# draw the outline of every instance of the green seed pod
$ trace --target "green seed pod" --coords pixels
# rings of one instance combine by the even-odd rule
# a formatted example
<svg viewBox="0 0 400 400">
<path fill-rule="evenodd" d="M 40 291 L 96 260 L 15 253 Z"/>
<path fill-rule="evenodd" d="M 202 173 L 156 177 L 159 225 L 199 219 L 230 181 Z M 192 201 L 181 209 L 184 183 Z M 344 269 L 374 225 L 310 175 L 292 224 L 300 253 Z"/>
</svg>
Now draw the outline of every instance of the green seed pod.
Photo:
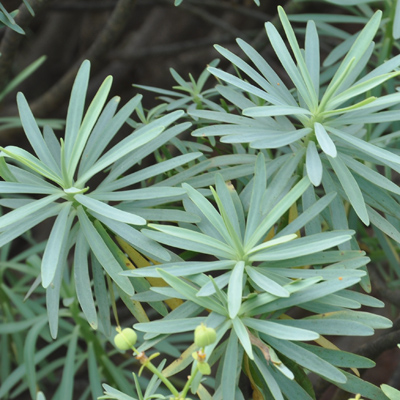
<svg viewBox="0 0 400 400">
<path fill-rule="evenodd" d="M 194 340 L 197 347 L 203 348 L 215 342 L 216 340 L 216 331 L 212 328 L 208 328 L 203 324 L 202 324 L 195 329 L 194 337 Z"/>
<path fill-rule="evenodd" d="M 119 333 L 115 336 L 114 341 L 115 344 L 118 349 L 123 350 L 127 350 L 134 346 L 137 340 L 137 335 L 135 331 L 131 328 L 125 328 Z"/>
</svg>

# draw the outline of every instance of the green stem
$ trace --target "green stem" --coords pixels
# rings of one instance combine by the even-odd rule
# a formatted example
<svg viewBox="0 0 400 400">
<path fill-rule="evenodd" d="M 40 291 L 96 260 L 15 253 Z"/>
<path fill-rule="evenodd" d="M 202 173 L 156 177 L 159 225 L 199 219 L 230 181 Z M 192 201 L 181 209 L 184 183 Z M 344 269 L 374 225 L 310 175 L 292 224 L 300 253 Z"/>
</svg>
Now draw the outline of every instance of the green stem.
<svg viewBox="0 0 400 400">
<path fill-rule="evenodd" d="M 198 366 L 197 364 L 195 369 L 186 383 L 181 393 L 181 399 L 185 399 L 186 397 L 186 395 L 190 387 L 192 382 L 197 374 L 198 370 L 199 372 Z"/>
<path fill-rule="evenodd" d="M 163 375 L 161 371 L 160 371 L 154 366 L 150 360 L 143 361 L 143 365 L 147 368 L 160 379 L 175 397 L 175 398 L 179 399 L 179 395 L 180 396 L 178 391 L 170 381 Z M 132 351 L 137 355 L 141 354 L 140 353 L 134 346 L 131 346 Z"/>
<path fill-rule="evenodd" d="M 162 381 L 165 385 L 177 399 L 180 397 L 179 393 L 177 390 L 169 380 L 163 375 L 161 371 L 159 371 L 150 361 L 144 365 Z"/>
</svg>

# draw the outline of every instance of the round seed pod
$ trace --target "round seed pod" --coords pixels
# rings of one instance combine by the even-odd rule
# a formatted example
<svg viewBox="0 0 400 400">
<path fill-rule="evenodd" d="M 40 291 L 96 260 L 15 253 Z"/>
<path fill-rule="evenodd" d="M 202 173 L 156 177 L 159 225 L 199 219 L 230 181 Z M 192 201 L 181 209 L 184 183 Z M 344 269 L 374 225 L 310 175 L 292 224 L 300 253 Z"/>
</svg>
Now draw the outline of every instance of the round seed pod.
<svg viewBox="0 0 400 400">
<path fill-rule="evenodd" d="M 125 328 L 119 333 L 114 337 L 114 342 L 116 347 L 121 350 L 127 350 L 134 346 L 137 340 L 137 335 L 135 331 L 131 328 Z"/>
<path fill-rule="evenodd" d="M 194 334 L 194 339 L 196 346 L 202 348 L 211 344 L 215 342 L 216 338 L 216 332 L 213 328 L 209 328 L 207 327 L 203 324 L 202 324 L 196 328 Z"/>
</svg>

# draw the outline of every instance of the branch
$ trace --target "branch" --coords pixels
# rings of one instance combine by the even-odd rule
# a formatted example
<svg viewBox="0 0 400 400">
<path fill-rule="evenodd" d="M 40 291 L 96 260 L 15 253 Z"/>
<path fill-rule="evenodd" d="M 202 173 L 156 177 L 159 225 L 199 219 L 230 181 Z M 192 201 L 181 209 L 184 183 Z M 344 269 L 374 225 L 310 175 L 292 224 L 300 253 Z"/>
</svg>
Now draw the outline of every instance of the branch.
<svg viewBox="0 0 400 400">
<path fill-rule="evenodd" d="M 20 44 L 25 37 L 22 35 L 7 27 L 0 46 L 0 51 L 1 55 L 0 60 L 0 91 L 4 88 L 8 82 L 11 75 L 12 65 Z M 23 2 L 19 8 L 18 13 L 15 18 L 15 23 L 25 30 L 31 23 L 34 18 Z M 53 0 L 30 0 L 30 4 L 36 16 Z"/>
<path fill-rule="evenodd" d="M 47 115 L 62 104 L 69 93 L 77 72 L 83 60 L 88 59 L 91 61 L 93 70 L 100 65 L 102 60 L 106 58 L 106 54 L 113 46 L 116 41 L 119 37 L 131 17 L 131 14 L 136 4 L 136 0 L 119 0 L 105 27 L 84 55 L 76 61 L 74 65 L 65 73 L 63 77 L 44 94 L 32 103 L 31 108 L 33 113 L 37 116 L 43 116 Z"/>
<path fill-rule="evenodd" d="M 193 4 L 205 7 L 211 7 L 231 11 L 257 19 L 263 22 L 269 21 L 272 17 L 256 8 L 257 9 L 235 3 L 219 0 L 185 0 L 186 5 Z M 115 0 L 105 0 L 94 3 L 90 1 L 85 1 L 81 0 L 78 2 L 65 1 L 56 3 L 51 6 L 51 11 L 57 11 L 80 12 L 89 10 L 92 11 L 101 11 L 111 9 L 113 9 L 115 5 Z M 143 6 L 150 7 L 155 5 L 164 4 L 168 6 L 173 6 L 173 0 L 138 0 L 137 6 Z"/>
<path fill-rule="evenodd" d="M 133 49 L 130 53 L 128 48 L 110 54 L 110 59 L 117 59 L 125 61 L 134 61 L 145 58 L 159 56 L 168 56 L 181 53 L 185 51 L 202 48 L 207 48 L 216 43 L 220 44 L 225 43 L 230 43 L 234 42 L 232 36 L 228 34 L 214 37 L 199 39 L 167 44 L 156 45 L 141 49 Z"/>
</svg>

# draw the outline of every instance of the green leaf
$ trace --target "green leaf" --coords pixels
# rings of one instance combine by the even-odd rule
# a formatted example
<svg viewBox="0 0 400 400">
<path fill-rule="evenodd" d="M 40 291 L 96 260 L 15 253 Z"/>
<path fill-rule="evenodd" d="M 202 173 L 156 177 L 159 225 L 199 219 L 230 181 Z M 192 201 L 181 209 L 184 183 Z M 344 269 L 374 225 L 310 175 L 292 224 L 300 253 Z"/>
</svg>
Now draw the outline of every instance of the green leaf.
<svg viewBox="0 0 400 400">
<path fill-rule="evenodd" d="M 282 65 L 297 89 L 301 97 L 303 98 L 309 109 L 313 110 L 316 105 L 316 97 L 314 89 L 312 87 L 312 95 L 307 85 L 309 76 L 307 78 L 307 82 L 305 82 L 304 77 L 300 71 L 304 67 L 296 66 L 283 40 L 275 27 L 272 23 L 269 22 L 264 25 L 272 46 Z M 291 46 L 296 45 L 293 41 L 288 37 Z M 304 60 L 300 54 L 301 59 L 299 63 L 303 64 Z M 283 13 L 280 11 L 281 22 L 284 23 L 282 19 Z M 295 53 L 296 61 L 299 62 Z M 295 50 L 292 46 L 292 50 L 295 51 Z M 285 25 L 289 24 L 287 21 Z"/>
<path fill-rule="evenodd" d="M 87 59 L 81 65 L 76 76 L 72 90 L 70 99 L 66 121 L 65 136 L 65 160 L 70 160 L 72 156 L 72 152 L 76 142 L 83 115 L 85 103 L 86 93 L 89 81 L 90 63 Z"/>
<path fill-rule="evenodd" d="M 71 230 L 71 226 L 76 213 L 70 213 L 67 220 L 64 228 L 66 232 L 70 232 L 67 235 L 63 235 L 57 264 L 55 268 L 55 274 L 51 284 L 46 288 L 46 306 L 49 323 L 50 333 L 53 339 L 57 338 L 59 317 L 60 296 L 61 286 L 63 278 L 64 267 L 66 266 L 66 261 L 69 249 L 75 238 L 75 233 Z"/>
<path fill-rule="evenodd" d="M 394 325 L 389 319 L 379 315 L 360 311 L 345 310 L 343 311 L 338 311 L 324 314 L 323 318 L 330 319 L 341 319 L 360 323 L 375 329 L 385 329 L 390 328 Z M 309 319 L 320 318 L 317 316 L 313 316 Z"/>
<path fill-rule="evenodd" d="M 80 327 L 76 326 L 73 331 L 71 339 L 68 346 L 67 354 L 62 376 L 59 390 L 62 395 L 63 399 L 68 400 L 72 400 L 73 396 L 75 368 L 75 361 L 77 345 L 79 334 Z"/>
<path fill-rule="evenodd" d="M 375 400 L 387 400 L 387 398 L 380 388 L 349 373 L 345 371 L 341 371 L 347 379 L 346 383 L 339 382 L 335 382 L 335 385 L 347 392 L 354 393 L 359 393 L 363 397 Z"/>
<path fill-rule="evenodd" d="M 337 86 L 337 82 L 339 78 L 343 81 L 343 75 L 348 76 L 355 67 L 363 55 L 367 50 L 373 39 L 379 27 L 382 15 L 382 11 L 378 10 L 373 16 L 370 20 L 365 26 L 360 33 L 349 51 L 346 55 L 336 72 L 329 85 L 326 91 L 326 94 L 333 86 Z M 348 67 L 351 65 L 351 68 Z"/>
<path fill-rule="evenodd" d="M 135 396 L 135 398 L 128 395 L 104 383 L 104 384 L 101 385 L 103 386 L 105 395 L 97 398 L 99 399 L 97 400 L 106 399 L 129 400 L 138 400 Z M 175 0 L 178 1 L 180 0 Z"/>
<path fill-rule="evenodd" d="M 191 230 L 178 227 L 153 224 L 149 224 L 148 226 L 162 232 L 151 231 L 146 229 L 142 229 L 142 233 L 151 238 L 159 242 L 175 247 L 210 254 L 224 258 L 229 259 L 236 256 L 235 250 L 226 244 L 216 239 L 204 234 Z"/>
<path fill-rule="evenodd" d="M 290 23 L 283 7 L 278 6 L 278 14 L 284 29 L 290 45 L 296 60 L 297 66 L 300 72 L 308 91 L 310 97 L 312 101 L 312 107 L 316 108 L 318 101 L 318 92 L 316 92 L 312 79 L 309 72 L 308 67 L 303 57 L 303 54 L 298 44 L 295 33 Z M 313 60 L 315 64 L 318 60 L 318 58 Z"/>
<path fill-rule="evenodd" d="M 353 158 L 348 156 L 344 154 L 339 155 L 343 161 L 347 166 L 365 179 L 377 186 L 396 194 L 400 195 L 400 190 L 399 186 L 395 184 L 395 183 L 388 179 L 383 175 L 375 171 L 371 168 L 360 162 L 359 162 Z"/>
<path fill-rule="evenodd" d="M 267 365 L 265 361 L 260 359 L 256 354 L 254 358 L 255 363 L 261 374 L 272 395 L 275 400 L 284 400 L 284 398 L 281 391 L 280 386 L 277 382 L 272 375 L 270 371 L 270 367 Z"/>
<path fill-rule="evenodd" d="M 243 110 L 243 115 L 251 117 L 273 117 L 283 115 L 311 115 L 311 112 L 308 110 L 300 107 L 294 106 L 278 105 L 280 106 L 263 106 L 247 108 Z"/>
<path fill-rule="evenodd" d="M 314 125 L 314 129 L 318 143 L 325 154 L 326 154 L 334 158 L 337 156 L 337 152 L 335 144 L 329 136 L 324 126 L 317 122 Z"/>
<path fill-rule="evenodd" d="M 342 92 L 338 95 L 334 97 L 326 104 L 329 109 L 335 109 L 343 103 L 350 99 L 370 90 L 379 85 L 392 78 L 397 76 L 400 72 L 393 72 L 377 76 L 353 85 L 348 89 Z"/>
<path fill-rule="evenodd" d="M 55 173 L 60 176 L 61 174 L 60 166 L 56 162 L 46 144 L 34 117 L 26 100 L 23 94 L 20 91 L 17 95 L 17 103 L 22 124 L 26 135 L 32 147 L 39 158 L 43 163 Z"/>
<path fill-rule="evenodd" d="M 126 175 L 106 185 L 105 189 L 109 192 L 121 189 L 127 186 L 133 185 L 140 182 L 146 181 L 146 180 L 157 176 L 163 174 L 168 171 L 178 170 L 180 166 L 190 162 L 200 157 L 203 153 L 197 152 L 177 156 L 165 161 L 159 162 L 155 164 L 145 168 L 143 168 L 131 174 Z"/>
<path fill-rule="evenodd" d="M 0 156 L 0 175 L 3 179 L 3 180 L 11 183 L 14 182 L 18 182 L 18 181 L 15 176 L 11 172 L 9 167 L 5 161 L 5 158 L 2 156 Z"/>
<path fill-rule="evenodd" d="M 342 372 L 318 356 L 294 343 L 277 339 L 265 334 L 261 334 L 268 344 L 272 346 L 276 350 L 305 368 L 331 381 L 335 382 L 336 385 L 346 383 L 347 378 Z"/>
<path fill-rule="evenodd" d="M 52 194 L 59 193 L 59 189 L 55 187 L 42 186 L 25 184 L 26 183 L 12 182 L 0 182 L 0 193 L 9 194 L 13 193 L 26 194 Z"/>
<path fill-rule="evenodd" d="M 78 164 L 93 128 L 98 118 L 105 103 L 111 87 L 112 81 L 112 77 L 108 76 L 104 81 L 93 99 L 88 109 L 77 134 L 70 156 L 66 158 L 67 162 L 68 174 L 69 181 L 72 182 Z"/>
<path fill-rule="evenodd" d="M 270 240 L 268 240 L 256 246 L 247 253 L 249 255 L 269 248 L 275 246 L 292 241 L 298 237 L 297 234 L 293 233 L 292 234 L 286 235 L 281 235 Z"/>
<path fill-rule="evenodd" d="M 386 384 L 382 384 L 381 387 L 382 390 L 385 395 L 391 400 L 395 400 L 400 398 L 400 391 Z"/>
<path fill-rule="evenodd" d="M 190 262 L 192 261 L 163 263 L 162 266 L 162 270 L 174 276 L 179 277 L 191 275 L 213 271 L 226 270 L 232 270 L 236 263 L 234 260 L 220 260 L 222 261 L 198 262 Z M 159 277 L 157 269 L 161 266 L 157 265 L 123 272 L 123 275 L 131 276 L 154 277 Z"/>
<path fill-rule="evenodd" d="M 356 213 L 364 224 L 369 225 L 369 219 L 368 214 L 363 196 L 361 191 L 355 179 L 345 164 L 340 157 L 333 158 L 328 156 L 328 159 L 340 182 L 347 196 L 349 201 L 353 207 Z"/>
<path fill-rule="evenodd" d="M 307 146 L 306 159 L 306 168 L 307 174 L 312 184 L 317 187 L 321 184 L 322 179 L 323 169 L 320 157 L 316 146 L 314 141 L 309 141 Z"/>
<path fill-rule="evenodd" d="M 81 230 L 79 230 L 76 241 L 74 257 L 74 275 L 76 292 L 79 303 L 88 322 L 93 329 L 97 329 L 98 325 L 97 314 L 93 298 L 89 273 L 88 258 L 89 246 Z"/>
<path fill-rule="evenodd" d="M 253 182 L 252 190 L 249 208 L 247 217 L 247 221 L 244 240 L 245 244 L 251 235 L 253 234 L 257 227 L 262 216 L 262 211 L 261 204 L 262 198 L 266 189 L 267 177 L 266 173 L 265 160 L 264 155 L 260 152 L 257 157 L 255 164 Z"/>
<path fill-rule="evenodd" d="M 303 343 L 297 343 L 302 347 L 312 352 L 321 358 L 327 361 L 333 365 L 338 367 L 349 368 L 372 368 L 376 365 L 375 362 L 365 357 L 360 356 L 352 353 L 339 350 L 329 349 L 314 345 Z"/>
<path fill-rule="evenodd" d="M 21 221 L 19 221 L 9 226 L 7 230 L 0 233 L 0 247 L 3 246 L 35 226 L 48 218 L 58 214 L 62 207 L 59 203 L 49 205 L 45 210 L 44 210 L 39 213 L 36 213 L 27 217 Z"/>
<path fill-rule="evenodd" d="M 317 99 L 319 98 L 320 64 L 319 39 L 315 23 L 313 20 L 307 21 L 305 41 L 305 58 L 306 66 L 310 76 L 314 89 Z"/>
<path fill-rule="evenodd" d="M 152 258 L 159 260 L 168 261 L 172 258 L 170 255 L 161 245 L 142 234 L 143 233 L 124 223 L 119 222 L 105 217 L 92 211 L 90 213 L 102 223 L 107 226 L 110 230 L 133 246 L 135 248 Z"/>
<path fill-rule="evenodd" d="M 243 318 L 242 320 L 245 325 L 255 330 L 283 340 L 290 340 L 301 341 L 314 340 L 319 338 L 319 334 L 308 329 L 298 328 L 289 324 L 284 324 L 286 328 L 283 328 L 279 322 L 276 322 L 251 318 Z"/>
<path fill-rule="evenodd" d="M 242 50 L 259 70 L 262 74 L 270 83 L 269 91 L 277 97 L 283 99 L 285 104 L 294 105 L 298 105 L 292 94 L 288 89 L 285 84 L 280 78 L 274 70 L 260 54 L 251 46 L 241 39 L 237 39 L 237 43 Z"/>
<path fill-rule="evenodd" d="M 351 235 L 355 232 L 348 229 L 348 231 L 336 231 L 320 233 L 320 234 L 311 235 L 278 245 L 259 252 L 251 256 L 249 260 L 256 261 L 269 261 L 289 259 L 314 253 L 336 246 L 351 239 Z"/>
<path fill-rule="evenodd" d="M 78 216 L 81 226 L 82 231 L 86 238 L 90 247 L 97 259 L 104 269 L 117 285 L 129 295 L 133 295 L 135 293 L 132 285 L 128 278 L 118 274 L 123 271 L 117 260 L 116 260 L 91 222 L 81 206 L 78 206 L 77 210 L 78 212 Z"/>
<path fill-rule="evenodd" d="M 255 82 L 268 93 L 271 93 L 271 95 L 275 96 L 276 102 L 283 104 L 285 103 L 285 99 L 281 97 L 280 93 L 275 90 L 273 86 L 248 64 L 239 57 L 228 50 L 218 45 L 214 45 L 215 49 L 227 59 L 244 72 Z M 238 42 L 240 46 L 240 44 L 238 38 Z"/>
<path fill-rule="evenodd" d="M 286 376 L 280 372 L 279 365 L 273 365 L 277 368 L 272 368 L 269 370 L 278 384 L 287 399 L 306 400 L 316 400 L 313 389 L 312 385 L 307 376 L 307 375 L 301 368 L 291 361 L 285 358 L 285 363 L 289 366 L 290 370 L 294 372 L 295 379 L 291 379 Z"/>
<path fill-rule="evenodd" d="M 239 352 L 238 351 L 238 338 L 235 332 L 231 329 L 226 350 L 223 364 L 222 369 L 221 383 L 222 391 L 222 398 L 227 399 L 235 399 L 235 392 L 237 384 L 237 369 L 239 360 L 238 359 Z"/>
<path fill-rule="evenodd" d="M 242 235 L 245 224 L 245 220 L 243 208 L 239 197 L 235 189 L 231 183 L 224 180 L 220 174 L 216 174 L 216 179 L 215 179 L 218 196 L 217 198 L 221 204 L 218 204 L 220 211 L 231 237 L 234 238 L 237 246 L 242 243 Z"/>
<path fill-rule="evenodd" d="M 374 330 L 370 327 L 356 321 L 342 320 L 340 318 L 334 319 L 324 319 L 322 315 L 319 319 L 315 318 L 296 320 L 287 320 L 277 321 L 277 323 L 289 327 L 296 327 L 309 330 L 324 335 L 351 336 L 368 336 L 374 334 Z"/>
<path fill-rule="evenodd" d="M 60 176 L 53 172 L 52 169 L 35 157 L 25 150 L 18 147 L 12 146 L 8 146 L 5 148 L 0 147 L 0 150 L 4 152 L 8 156 L 20 162 L 25 165 L 32 170 L 45 177 L 55 182 L 63 187 L 63 181 Z M 3 155 L 0 154 L 0 156 L 5 156 Z"/>
<path fill-rule="evenodd" d="M 232 321 L 233 325 L 233 328 L 237 336 L 248 356 L 252 361 L 254 358 L 252 347 L 251 339 L 250 339 L 248 331 L 245 325 L 239 317 L 235 317 Z"/>
<path fill-rule="evenodd" d="M 270 149 L 279 148 L 288 145 L 297 141 L 301 139 L 312 131 L 310 128 L 305 128 L 301 129 L 291 131 L 279 133 L 275 135 L 274 134 L 268 135 L 264 134 L 262 138 L 256 140 L 252 140 L 250 144 L 251 148 L 257 149 L 272 148 Z M 246 137 L 239 141 L 238 135 L 235 135 L 235 140 L 231 140 L 231 136 L 227 137 L 221 139 L 221 142 L 233 142 L 231 143 L 240 142 L 244 142 L 248 141 Z"/>
<path fill-rule="evenodd" d="M 211 203 L 203 196 L 197 191 L 190 186 L 184 183 L 182 187 L 186 190 L 189 197 L 192 201 L 201 211 L 214 228 L 216 229 L 225 241 L 228 244 L 233 247 L 235 246 L 235 242 L 233 241 L 221 216 Z"/>
<path fill-rule="evenodd" d="M 197 318 L 173 319 L 155 321 L 143 323 L 138 323 L 133 326 L 139 331 L 154 333 L 163 334 L 170 334 L 183 332 L 194 331 L 196 327 L 200 325 L 204 321 L 204 317 L 195 317 Z"/>
<path fill-rule="evenodd" d="M 308 177 L 304 177 L 296 186 L 292 188 L 290 192 L 285 195 L 282 199 L 260 222 L 258 226 L 252 235 L 246 240 L 245 245 L 245 251 L 247 252 L 252 248 L 260 241 L 273 225 L 290 207 L 304 192 L 310 184 Z"/>
<path fill-rule="evenodd" d="M 228 292 L 227 294 L 228 298 L 228 302 L 229 318 L 234 319 L 237 315 L 241 305 L 242 300 L 243 284 L 243 276 L 245 264 L 243 261 L 238 261 L 233 269 L 229 281 Z"/>
<path fill-rule="evenodd" d="M 400 38 L 400 3 L 398 2 L 396 2 L 396 6 L 393 21 L 392 33 L 393 39 L 395 39 L 396 40 Z"/>
<path fill-rule="evenodd" d="M 5 230 L 3 229 L 10 225 L 20 221 L 27 217 L 36 213 L 50 204 L 62 197 L 62 193 L 50 195 L 39 200 L 36 200 L 32 202 L 18 208 L 0 217 L 0 229 Z"/>
<path fill-rule="evenodd" d="M 305 290 L 300 285 L 301 290 L 297 291 L 288 298 L 281 298 L 275 299 L 272 297 L 267 304 L 264 304 L 264 295 L 259 295 L 257 300 L 247 305 L 245 302 L 242 312 L 246 312 L 250 317 L 261 313 L 268 312 L 295 306 L 300 306 L 305 303 L 325 297 L 342 289 L 352 286 L 360 281 L 360 277 L 352 277 L 344 278 L 341 280 L 332 280 L 316 284 L 321 278 L 316 277 L 314 278 L 309 278 L 310 282 L 302 281 L 296 281 L 289 285 L 285 286 L 289 291 L 293 285 L 308 283 L 310 287 Z"/>
<path fill-rule="evenodd" d="M 90 210 L 107 217 L 113 220 L 129 224 L 138 225 L 146 225 L 146 220 L 134 214 L 123 211 L 118 209 L 103 202 L 97 200 L 88 196 L 81 194 L 76 194 L 74 197 L 79 203 L 86 207 Z"/>
<path fill-rule="evenodd" d="M 252 85 L 237 77 L 232 75 L 213 67 L 209 67 L 208 70 L 209 72 L 218 78 L 228 83 L 241 89 L 246 92 L 250 93 L 275 105 L 282 105 L 282 100 Z"/>
<path fill-rule="evenodd" d="M 69 234 L 67 222 L 71 210 L 72 202 L 65 202 L 54 223 L 43 255 L 41 270 L 42 285 L 45 289 L 51 284 L 54 278 L 59 259 L 62 252 L 62 248 L 64 236 Z"/>
<path fill-rule="evenodd" d="M 112 333 L 111 327 L 110 310 L 110 303 L 103 270 L 101 265 L 95 256 L 91 252 L 91 260 L 93 279 L 94 292 L 95 294 L 98 310 L 98 314 L 99 330 L 103 332 L 106 337 L 110 338 Z"/>
<path fill-rule="evenodd" d="M 117 106 L 121 98 L 117 97 L 113 98 L 107 105 L 100 116 L 88 140 L 82 156 L 79 168 L 78 176 L 80 176 L 88 170 L 93 165 L 115 135 L 123 125 L 136 108 L 142 99 L 142 95 L 136 95 L 118 111 L 118 113 L 114 116 Z"/>
<path fill-rule="evenodd" d="M 47 317 L 43 316 L 29 331 L 26 338 L 24 346 L 24 364 L 26 368 L 26 377 L 28 381 L 29 389 L 31 398 L 35 398 L 37 389 L 36 374 L 36 365 L 35 361 L 36 345 L 37 339 L 41 331 L 47 322 Z"/>
<path fill-rule="evenodd" d="M 85 173 L 81 176 L 79 178 L 75 185 L 77 185 L 85 182 L 97 173 L 103 170 L 112 164 L 119 159 L 141 146 L 149 142 L 158 136 L 166 129 L 162 126 L 158 126 L 151 129 L 139 136 L 133 134 L 124 139 L 116 145 L 106 153 Z"/>
<path fill-rule="evenodd" d="M 389 222 L 376 211 L 370 207 L 368 205 L 367 207 L 368 215 L 372 224 L 387 235 L 399 243 L 400 243 L 400 232 Z"/>
<path fill-rule="evenodd" d="M 257 285 L 262 288 L 266 292 L 278 297 L 289 297 L 290 293 L 284 288 L 276 282 L 268 277 L 267 273 L 263 273 L 259 272 L 259 269 L 250 267 L 251 266 L 246 266 L 246 271 L 249 276 L 254 282 Z"/>
<path fill-rule="evenodd" d="M 207 309 L 207 308 L 212 310 L 222 315 L 226 315 L 227 313 L 224 307 L 223 307 L 216 301 L 210 297 L 206 298 L 198 297 L 197 294 L 198 291 L 192 286 L 186 283 L 182 280 L 164 271 L 160 268 L 158 271 L 160 276 L 172 287 L 187 298 L 189 300 Z"/>
<path fill-rule="evenodd" d="M 102 395 L 101 378 L 98 368 L 93 342 L 88 342 L 88 369 L 90 388 L 92 397 L 96 399 Z"/>
<path fill-rule="evenodd" d="M 291 233 L 295 233 L 306 225 L 315 218 L 318 219 L 318 215 L 327 207 L 336 196 L 338 194 L 335 192 L 330 192 L 310 206 L 306 207 L 303 205 L 304 212 L 279 232 L 276 236 L 277 238 Z"/>
</svg>

